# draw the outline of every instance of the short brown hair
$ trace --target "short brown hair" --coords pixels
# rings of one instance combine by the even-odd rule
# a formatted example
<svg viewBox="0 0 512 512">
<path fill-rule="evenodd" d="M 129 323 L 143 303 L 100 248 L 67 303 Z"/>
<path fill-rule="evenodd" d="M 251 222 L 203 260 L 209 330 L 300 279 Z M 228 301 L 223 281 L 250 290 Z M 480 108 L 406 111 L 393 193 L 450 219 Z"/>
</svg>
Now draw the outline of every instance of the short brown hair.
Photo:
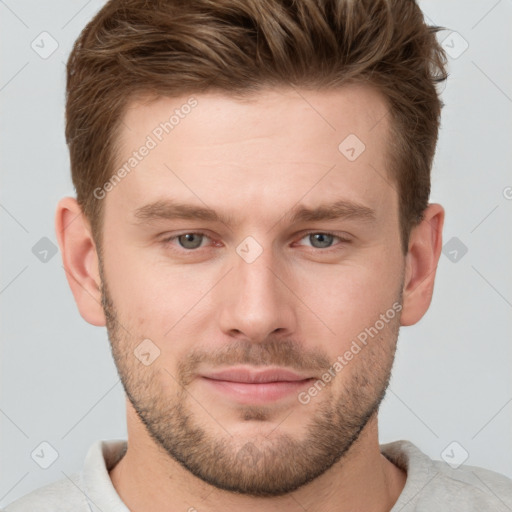
<svg viewBox="0 0 512 512">
<path fill-rule="evenodd" d="M 400 227 L 403 250 L 407 253 L 410 229 L 421 221 L 430 196 L 430 172 L 437 140 L 442 105 L 435 84 L 446 79 L 446 57 L 434 34 L 442 28 L 425 24 L 421 9 L 412 0 L 154 0 L 110 0 L 86 26 L 75 43 L 67 64 L 66 119 L 66 139 L 69 147 L 72 176 L 79 204 L 91 225 L 96 244 L 101 247 L 102 203 L 92 192 L 104 184 L 115 171 L 117 142 L 126 105 L 140 94 L 169 97 L 216 90 L 232 95 L 249 95 L 266 87 L 287 86 L 315 89 L 339 87 L 347 83 L 366 83 L 376 88 L 386 100 L 390 121 L 388 172 L 396 183 L 400 205 Z"/>
</svg>

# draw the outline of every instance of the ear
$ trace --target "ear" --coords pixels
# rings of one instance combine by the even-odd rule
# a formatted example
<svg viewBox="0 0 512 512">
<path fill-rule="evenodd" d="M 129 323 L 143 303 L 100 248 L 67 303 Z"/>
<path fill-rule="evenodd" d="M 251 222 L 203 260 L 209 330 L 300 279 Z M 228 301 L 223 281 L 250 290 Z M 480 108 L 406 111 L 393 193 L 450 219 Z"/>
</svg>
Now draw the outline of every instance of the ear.
<svg viewBox="0 0 512 512">
<path fill-rule="evenodd" d="M 442 234 L 445 212 L 442 206 L 438 204 L 430 204 L 425 211 L 423 221 L 411 230 L 408 252 L 406 256 L 403 296 L 403 307 L 401 317 L 401 325 L 406 326 L 415 324 L 423 317 L 430 305 L 432 297 L 436 272 L 438 263 L 442 248 Z"/>
<path fill-rule="evenodd" d="M 63 260 L 63 264 L 67 279 L 81 315 L 88 323 L 97 326 L 106 326 L 106 321 L 101 303 L 101 295 L 98 257 L 95 243 L 91 233 L 90 225 L 75 198 L 65 197 L 59 201 L 56 212 L 55 225 L 57 238 Z"/>
</svg>

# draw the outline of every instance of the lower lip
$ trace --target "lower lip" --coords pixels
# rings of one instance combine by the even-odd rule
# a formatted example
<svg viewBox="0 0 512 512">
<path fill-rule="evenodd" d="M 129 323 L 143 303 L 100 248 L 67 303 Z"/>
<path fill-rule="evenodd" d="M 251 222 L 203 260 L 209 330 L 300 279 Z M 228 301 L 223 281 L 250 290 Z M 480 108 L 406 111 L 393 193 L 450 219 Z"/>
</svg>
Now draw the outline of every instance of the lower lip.
<svg viewBox="0 0 512 512">
<path fill-rule="evenodd" d="M 297 381 L 285 381 L 258 383 L 235 382 L 231 381 L 216 380 L 204 377 L 201 379 L 213 389 L 230 397 L 241 403 L 266 403 L 275 401 L 293 394 L 298 394 L 300 390 L 310 384 L 313 379 L 308 379 Z"/>
</svg>

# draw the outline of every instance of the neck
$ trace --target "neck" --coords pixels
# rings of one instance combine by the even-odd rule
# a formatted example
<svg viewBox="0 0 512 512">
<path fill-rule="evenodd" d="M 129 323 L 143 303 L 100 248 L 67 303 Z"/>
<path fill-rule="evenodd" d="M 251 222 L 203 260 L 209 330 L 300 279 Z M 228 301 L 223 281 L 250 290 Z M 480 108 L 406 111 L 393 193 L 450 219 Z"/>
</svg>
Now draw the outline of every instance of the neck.
<svg viewBox="0 0 512 512">
<path fill-rule="evenodd" d="M 199 510 L 203 512 L 242 510 L 249 512 L 293 512 L 307 510 L 311 512 L 330 510 L 340 512 L 352 510 L 364 510 L 370 512 L 383 512 L 391 510 L 405 485 L 406 473 L 386 459 L 380 452 L 378 441 L 377 416 L 371 418 L 356 441 L 341 460 L 314 481 L 284 496 L 265 498 L 242 495 L 217 489 L 194 476 L 163 451 L 149 436 L 133 411 L 128 410 L 128 448 L 126 454 L 110 472 L 112 482 L 118 494 L 132 512 L 166 512 Z"/>
</svg>

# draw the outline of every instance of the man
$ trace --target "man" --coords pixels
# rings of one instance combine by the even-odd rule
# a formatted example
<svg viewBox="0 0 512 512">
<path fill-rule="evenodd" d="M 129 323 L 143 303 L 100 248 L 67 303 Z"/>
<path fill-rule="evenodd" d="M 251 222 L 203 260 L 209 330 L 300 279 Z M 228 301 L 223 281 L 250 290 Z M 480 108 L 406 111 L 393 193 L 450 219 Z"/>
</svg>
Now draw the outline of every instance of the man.
<svg viewBox="0 0 512 512">
<path fill-rule="evenodd" d="M 444 209 L 429 202 L 430 173 L 437 137 L 441 104 L 434 85 L 446 77 L 444 55 L 417 5 L 409 1 L 220 0 L 196 2 L 121 0 L 108 2 L 80 35 L 68 62 L 66 134 L 77 198 L 63 198 L 57 207 L 56 228 L 68 280 L 83 319 L 94 325 L 107 327 L 113 355 L 127 396 L 128 441 L 99 441 L 90 448 L 83 472 L 37 490 L 7 507 L 7 512 L 36 511 L 293 511 L 506 510 L 512 507 L 512 480 L 491 471 L 466 465 L 456 469 L 428 457 L 408 440 L 378 445 L 377 414 L 389 381 L 400 327 L 418 323 L 430 305 L 442 241 Z"/>
</svg>

